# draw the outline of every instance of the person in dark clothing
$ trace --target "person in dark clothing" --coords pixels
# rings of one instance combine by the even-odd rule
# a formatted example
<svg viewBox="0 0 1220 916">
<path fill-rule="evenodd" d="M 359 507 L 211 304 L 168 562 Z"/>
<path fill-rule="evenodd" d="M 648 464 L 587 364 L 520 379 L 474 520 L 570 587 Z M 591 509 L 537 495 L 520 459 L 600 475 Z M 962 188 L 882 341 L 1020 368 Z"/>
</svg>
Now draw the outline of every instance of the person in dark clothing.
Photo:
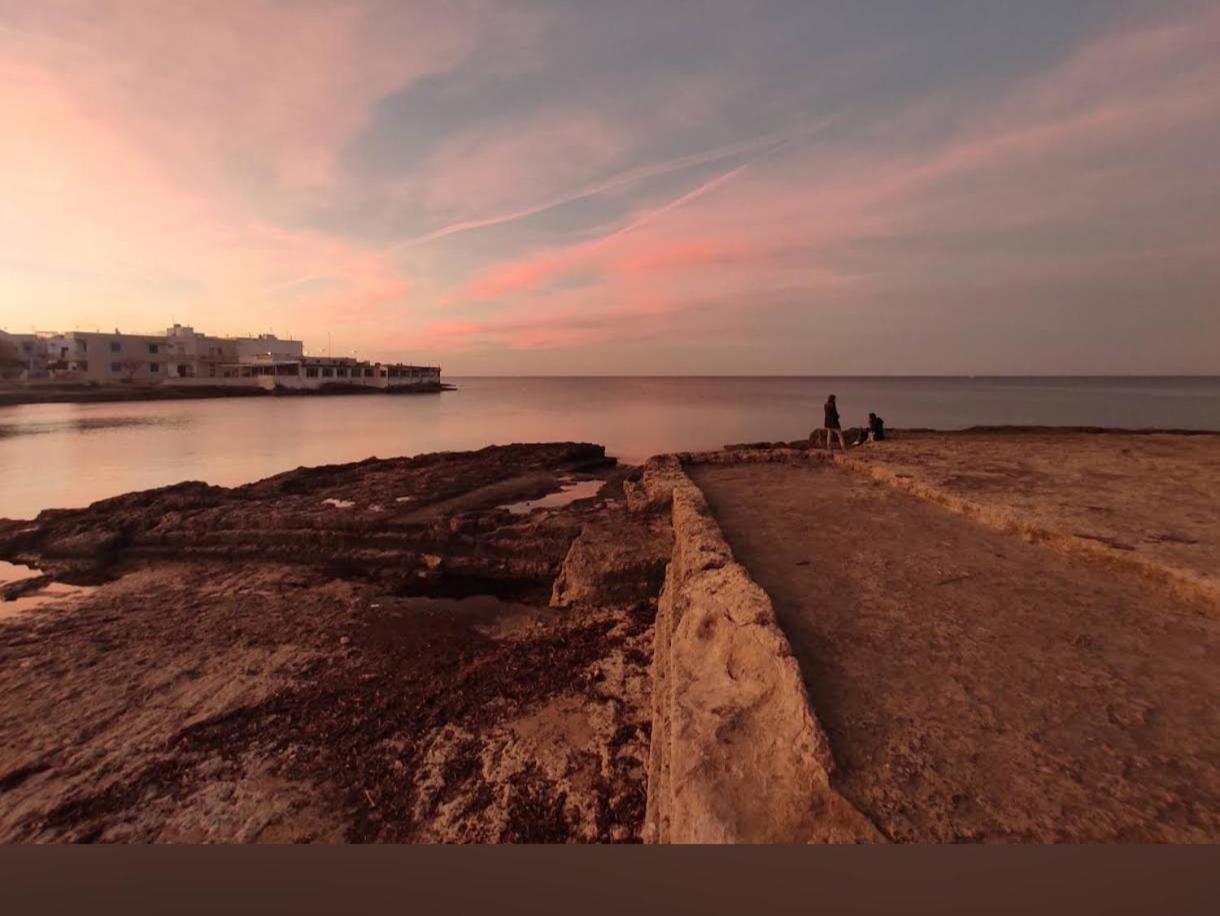
<svg viewBox="0 0 1220 916">
<path fill-rule="evenodd" d="M 865 428 L 861 430 L 856 444 L 859 445 L 869 441 L 883 441 L 885 438 L 883 419 L 878 416 L 874 413 L 870 412 L 868 416 L 868 420 Z"/>
<path fill-rule="evenodd" d="M 842 432 L 840 418 L 837 409 L 835 395 L 830 394 L 824 406 L 824 428 L 826 432 L 826 448 L 828 453 L 832 451 L 832 435 L 837 435 L 843 451 L 848 449 Z"/>
<path fill-rule="evenodd" d="M 874 441 L 883 441 L 885 438 L 884 425 L 884 420 L 874 413 L 869 413 L 869 428 L 870 438 Z"/>
</svg>

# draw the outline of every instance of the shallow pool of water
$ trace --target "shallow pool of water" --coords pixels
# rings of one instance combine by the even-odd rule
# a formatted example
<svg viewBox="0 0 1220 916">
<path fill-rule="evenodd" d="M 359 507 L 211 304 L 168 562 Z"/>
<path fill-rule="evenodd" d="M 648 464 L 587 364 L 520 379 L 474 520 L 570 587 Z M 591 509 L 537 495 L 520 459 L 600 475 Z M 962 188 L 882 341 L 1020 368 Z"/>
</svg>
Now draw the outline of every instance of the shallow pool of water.
<svg viewBox="0 0 1220 916">
<path fill-rule="evenodd" d="M 0 600 L 0 620 L 10 619 L 20 614 L 46 605 L 80 597 L 94 590 L 90 587 L 75 586 L 53 582 L 44 587 L 11 600 Z M 41 570 L 27 566 L 0 561 L 0 587 L 31 579 L 43 575 Z"/>
<path fill-rule="evenodd" d="M 605 481 L 600 479 L 578 481 L 564 480 L 560 489 L 537 499 L 518 502 L 502 506 L 513 514 L 526 514 L 538 508 L 555 508 L 565 506 L 577 500 L 595 496 Z"/>
</svg>

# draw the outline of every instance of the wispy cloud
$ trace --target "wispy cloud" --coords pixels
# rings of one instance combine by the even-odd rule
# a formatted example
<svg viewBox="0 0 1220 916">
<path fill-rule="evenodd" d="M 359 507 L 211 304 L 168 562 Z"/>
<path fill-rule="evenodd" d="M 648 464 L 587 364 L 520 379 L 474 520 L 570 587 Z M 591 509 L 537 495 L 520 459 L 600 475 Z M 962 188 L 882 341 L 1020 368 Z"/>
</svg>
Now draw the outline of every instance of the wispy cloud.
<svg viewBox="0 0 1220 916">
<path fill-rule="evenodd" d="M 743 172 L 750 163 L 743 163 L 703 183 L 660 206 L 636 214 L 626 224 L 603 236 L 574 245 L 533 255 L 519 261 L 499 266 L 477 276 L 468 286 L 468 292 L 476 298 L 489 299 L 532 288 L 559 275 L 579 270 L 601 249 L 663 216 L 704 196 Z"/>
<path fill-rule="evenodd" d="M 472 332 L 485 346 L 564 339 L 559 329 L 569 322 L 580 341 L 613 341 L 713 299 L 749 311 L 760 303 L 754 292 L 783 282 L 792 302 L 852 301 L 905 288 L 915 309 L 926 289 L 943 295 L 947 283 L 971 290 L 988 275 L 992 284 L 1043 290 L 1047 281 L 1111 285 L 1107 272 L 1118 275 L 1144 254 L 1163 264 L 1180 252 L 1182 269 L 1200 270 L 1206 256 L 1198 234 L 1220 238 L 1220 214 L 1189 204 L 1201 196 L 1220 202 L 1220 181 L 1189 138 L 1214 138 L 1220 110 L 1220 34 L 1216 16 L 1181 23 L 1115 31 L 1089 42 L 1054 69 L 1006 88 L 1002 95 L 980 93 L 966 104 L 957 92 L 936 115 L 943 122 L 957 113 L 956 128 L 937 143 L 881 131 L 869 143 L 788 149 L 726 194 L 699 198 L 741 172 L 737 168 L 598 239 L 537 252 L 480 270 L 466 287 L 472 301 L 494 302 L 503 317 L 484 318 Z M 624 320 L 590 328 L 585 316 L 598 307 L 610 307 Z M 1139 72 L 1140 82 L 1130 85 L 1105 78 L 1115 72 Z M 1166 171 L 1157 162 L 1174 163 L 1179 171 Z"/>
<path fill-rule="evenodd" d="M 612 192 L 649 179 L 713 163 L 735 157 L 777 150 L 794 138 L 810 136 L 830 121 L 823 121 L 815 128 L 808 128 L 798 131 L 785 131 L 748 139 L 630 169 L 609 178 L 510 212 L 453 223 L 403 241 L 394 246 L 394 250 L 419 246 L 463 232 L 501 225 L 530 217 L 578 201 Z"/>
<path fill-rule="evenodd" d="M 760 6 L 749 15 L 709 0 L 699 17 L 641 7 L 638 29 L 489 0 L 401 5 L 377 1 L 227 4 L 60 0 L 6 6 L 0 6 L 0 325 L 158 325 L 172 314 L 228 331 L 274 324 L 313 338 L 338 324 L 361 351 L 478 359 L 507 372 L 522 365 L 520 350 L 595 349 L 611 371 L 625 342 L 757 338 L 756 326 L 778 323 L 765 344 L 793 366 L 810 360 L 825 339 L 871 341 L 867 351 L 895 365 L 935 313 L 942 338 L 926 359 L 949 368 L 963 333 L 1021 366 L 1014 330 L 1052 307 L 1105 324 L 1108 309 L 1156 301 L 1181 363 L 1196 370 L 1207 361 L 1201 342 L 1217 327 L 1214 239 L 1220 238 L 1220 177 L 1211 160 L 1220 136 L 1220 12 L 1190 3 L 1131 10 L 1117 18 L 1035 1 L 992 11 L 1029 27 L 981 37 L 929 11 L 934 28 L 903 34 L 869 6 L 824 21 L 816 10 Z M 1137 333 L 1102 350 L 1083 317 L 1060 332 L 1098 364 L 1143 346 Z M 377 171 L 358 154 L 377 135 L 391 160 L 397 143 L 423 137 L 398 169 Z M 837 61 L 833 74 L 819 70 L 815 41 Z M 877 326 L 898 330 L 878 349 Z"/>
</svg>

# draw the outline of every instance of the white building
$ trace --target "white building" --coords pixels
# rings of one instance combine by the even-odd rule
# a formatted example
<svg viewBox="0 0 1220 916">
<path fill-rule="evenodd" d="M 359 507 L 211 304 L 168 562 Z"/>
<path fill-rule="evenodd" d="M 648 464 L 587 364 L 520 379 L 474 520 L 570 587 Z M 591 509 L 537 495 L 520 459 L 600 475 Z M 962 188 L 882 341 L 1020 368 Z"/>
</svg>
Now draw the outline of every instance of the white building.
<svg viewBox="0 0 1220 916">
<path fill-rule="evenodd" d="M 258 360 L 232 363 L 221 368 L 223 383 L 258 385 L 265 388 L 308 389 L 359 387 L 388 390 L 433 388 L 440 386 L 441 368 L 435 367 L 366 362 L 347 357 L 301 357 L 294 359 L 276 359 L 269 356 Z"/>
<path fill-rule="evenodd" d="M 113 333 L 75 331 L 53 336 L 48 345 L 49 370 L 54 378 L 94 382 L 121 381 L 159 382 L 166 377 L 166 337 L 162 335 L 141 335 L 123 334 L 117 331 Z"/>
<path fill-rule="evenodd" d="M 302 340 L 280 339 L 271 333 L 250 337 L 220 338 L 197 332 L 193 327 L 175 324 L 163 334 L 134 334 L 72 331 L 63 334 L 3 335 L 3 350 L 12 351 L 28 363 L 24 370 L 17 366 L 17 356 L 8 357 L 4 377 L 23 380 L 41 376 L 68 381 L 158 384 L 259 386 L 264 388 L 313 389 L 336 386 L 388 389 L 439 387 L 441 370 L 437 367 L 362 362 L 350 357 L 306 357 Z"/>
<path fill-rule="evenodd" d="M 11 381 L 23 381 L 47 377 L 47 334 L 12 334 L 0 331 L 0 378 Z"/>
<path fill-rule="evenodd" d="M 295 340 L 282 340 L 271 334 L 264 334 L 254 338 L 236 338 L 232 339 L 236 347 L 236 361 L 242 363 L 268 359 L 284 361 L 301 359 L 304 354 L 303 342 Z"/>
</svg>

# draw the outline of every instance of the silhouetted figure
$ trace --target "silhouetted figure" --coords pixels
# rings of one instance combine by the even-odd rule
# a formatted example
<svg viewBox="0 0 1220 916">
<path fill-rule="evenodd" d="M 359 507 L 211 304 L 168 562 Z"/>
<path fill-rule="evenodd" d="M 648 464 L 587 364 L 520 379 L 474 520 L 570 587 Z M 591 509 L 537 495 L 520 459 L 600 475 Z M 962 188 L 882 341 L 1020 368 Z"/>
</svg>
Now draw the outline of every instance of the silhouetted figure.
<svg viewBox="0 0 1220 916">
<path fill-rule="evenodd" d="M 857 444 L 862 444 L 868 441 L 882 441 L 885 439 L 884 420 L 874 413 L 870 412 L 866 426 L 861 432 Z"/>
<path fill-rule="evenodd" d="M 841 428 L 840 418 L 837 410 L 835 394 L 830 394 L 824 406 L 824 428 L 826 432 L 826 449 L 829 454 L 832 450 L 832 435 L 837 435 L 843 451 L 848 450 Z"/>
</svg>

